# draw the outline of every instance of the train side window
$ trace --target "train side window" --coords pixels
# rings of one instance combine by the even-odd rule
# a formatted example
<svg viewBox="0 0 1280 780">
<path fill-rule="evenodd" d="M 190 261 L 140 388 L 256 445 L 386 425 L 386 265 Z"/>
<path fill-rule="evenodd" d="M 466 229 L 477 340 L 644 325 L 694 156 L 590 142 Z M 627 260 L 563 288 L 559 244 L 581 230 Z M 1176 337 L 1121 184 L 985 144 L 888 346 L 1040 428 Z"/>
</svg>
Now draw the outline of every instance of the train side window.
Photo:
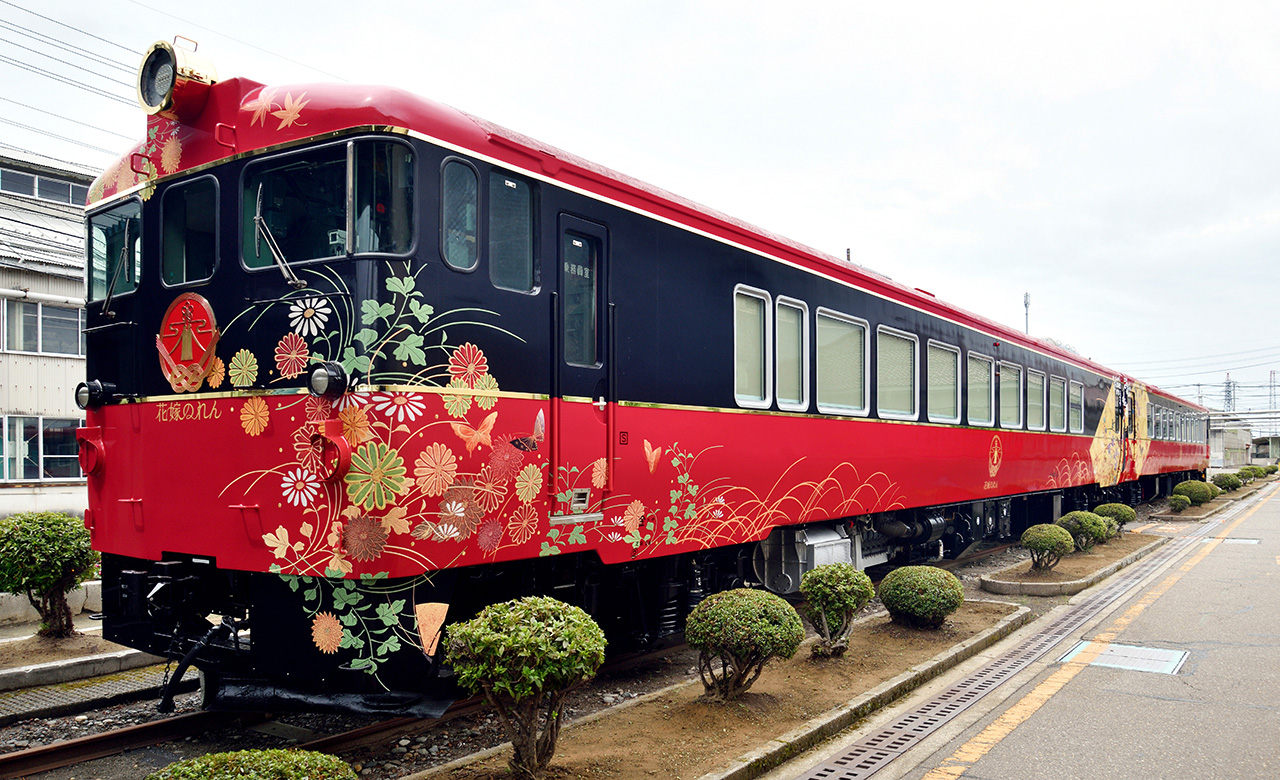
<svg viewBox="0 0 1280 780">
<path fill-rule="evenodd" d="M 752 408 L 767 408 L 771 402 L 769 390 L 771 384 L 769 375 L 770 363 L 766 350 L 771 338 L 769 311 L 770 298 L 768 293 L 739 285 L 734 291 L 734 319 L 735 397 L 739 405 Z"/>
<path fill-rule="evenodd" d="M 1045 406 L 1045 395 L 1046 391 L 1045 376 L 1042 372 L 1028 370 L 1027 375 L 1026 402 L 1027 428 L 1031 430 L 1042 430 L 1046 429 Z"/>
<path fill-rule="evenodd" d="M 534 268 L 534 203 L 532 190 L 526 182 L 496 171 L 489 174 L 489 208 L 488 231 L 489 271 L 491 283 L 498 288 L 520 292 L 531 292 L 535 287 Z"/>
<path fill-rule="evenodd" d="M 1076 382 L 1071 382 L 1069 394 L 1070 431 L 1073 433 L 1082 433 L 1084 429 L 1084 411 L 1083 384 Z"/>
<path fill-rule="evenodd" d="M 1154 406 L 1149 401 L 1146 406 L 1146 418 L 1147 428 L 1146 435 L 1148 439 L 1154 438 L 1155 429 L 1154 414 Z"/>
<path fill-rule="evenodd" d="M 967 361 L 967 387 L 968 421 L 970 425 L 983 426 L 994 425 L 994 362 L 992 358 L 970 352 Z"/>
<path fill-rule="evenodd" d="M 455 270 L 468 271 L 474 270 L 478 262 L 477 218 L 478 212 L 478 179 L 475 170 L 468 164 L 458 160 L 450 160 L 445 163 L 442 178 L 442 210 L 441 253 L 446 263 Z"/>
<path fill-rule="evenodd" d="M 1054 432 L 1066 432 L 1066 380 L 1058 377 L 1050 377 L 1049 398 L 1049 416 L 1050 430 Z"/>
<path fill-rule="evenodd" d="M 832 414 L 851 415 L 866 415 L 868 411 L 867 395 L 868 391 L 867 359 L 869 332 L 866 322 L 832 311 L 820 308 L 816 316 L 817 404 L 819 411 Z"/>
<path fill-rule="evenodd" d="M 599 309 L 597 297 L 599 267 L 601 250 L 600 241 L 594 237 L 567 231 L 562 236 L 563 245 L 561 255 L 564 267 L 561 276 L 561 291 L 564 298 L 562 340 L 565 361 L 570 365 L 592 367 L 598 364 L 598 339 L 597 328 Z"/>
<path fill-rule="evenodd" d="M 958 348 L 936 342 L 930 341 L 927 346 L 927 412 L 929 421 L 944 423 L 958 423 L 960 419 L 960 390 L 961 386 L 959 370 L 960 352 Z"/>
<path fill-rule="evenodd" d="M 1004 428 L 1020 428 L 1022 424 L 1022 367 L 1011 363 L 1001 362 L 999 371 L 1000 411 L 1000 426 Z"/>
<path fill-rule="evenodd" d="M 917 419 L 917 387 L 918 365 L 917 349 L 918 339 L 913 335 L 889 329 L 882 326 L 877 329 L 876 377 L 877 397 L 877 412 L 882 418 Z"/>
<path fill-rule="evenodd" d="M 109 290 L 114 297 L 131 292 L 137 288 L 142 269 L 140 248 L 141 222 L 140 203 L 134 199 L 94 215 L 89 218 L 88 260 L 89 300 L 105 299 Z"/>
<path fill-rule="evenodd" d="M 799 300 L 778 297 L 775 308 L 776 380 L 776 396 L 779 409 L 794 411 L 805 411 L 808 407 L 808 357 L 809 353 L 807 324 L 808 306 Z"/>
<path fill-rule="evenodd" d="M 180 285 L 209 279 L 214 273 L 217 251 L 218 219 L 218 188 L 216 178 L 207 177 L 168 188 L 162 200 L 162 279 L 165 285 Z"/>
</svg>

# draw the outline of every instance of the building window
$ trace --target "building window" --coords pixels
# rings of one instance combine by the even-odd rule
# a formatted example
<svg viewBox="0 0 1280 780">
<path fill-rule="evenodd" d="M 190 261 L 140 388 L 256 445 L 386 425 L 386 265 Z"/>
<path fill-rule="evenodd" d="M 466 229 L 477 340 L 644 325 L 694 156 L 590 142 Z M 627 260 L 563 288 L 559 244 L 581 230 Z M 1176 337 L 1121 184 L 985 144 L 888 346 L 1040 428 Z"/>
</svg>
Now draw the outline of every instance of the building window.
<svg viewBox="0 0 1280 780">
<path fill-rule="evenodd" d="M 927 350 L 927 411 L 929 420 L 934 422 L 955 423 L 960 422 L 960 390 L 961 386 L 959 371 L 960 349 L 930 341 Z"/>
<path fill-rule="evenodd" d="M 1045 375 L 1040 372 L 1029 370 L 1027 376 L 1026 412 L 1028 428 L 1032 430 L 1044 430 L 1046 426 L 1045 409 Z"/>
<path fill-rule="evenodd" d="M 1013 364 L 1002 362 L 999 370 L 1000 410 L 1000 425 L 1004 428 L 1020 428 L 1022 424 L 1021 413 L 1022 389 L 1022 367 Z"/>
<path fill-rule="evenodd" d="M 82 205 L 86 202 L 88 194 L 88 186 L 75 184 L 65 180 L 20 172 L 9 168 L 0 168 L 0 191 L 29 196 L 61 203 L 68 203 L 74 205 Z"/>
<path fill-rule="evenodd" d="M 900 419 L 915 419 L 917 415 L 917 340 L 915 336 L 881 327 L 877 332 L 876 378 L 877 394 L 877 412 L 881 417 Z"/>
<path fill-rule="evenodd" d="M 991 426 L 994 422 L 994 359 L 973 353 L 969 353 L 967 363 L 967 387 L 968 421 L 970 425 Z"/>
<path fill-rule="evenodd" d="M 1056 432 L 1064 432 L 1066 428 L 1066 379 L 1051 376 L 1049 392 L 1049 414 L 1050 430 Z"/>
<path fill-rule="evenodd" d="M 4 443 L 4 479 L 14 482 L 29 482 L 83 478 L 77 458 L 76 428 L 83 424 L 80 420 L 14 416 L 6 419 Z"/>
<path fill-rule="evenodd" d="M 867 399 L 868 386 L 866 367 L 868 332 L 866 323 L 832 311 L 819 309 L 816 316 L 817 403 L 819 411 L 836 414 L 866 414 L 868 410 Z"/>
<path fill-rule="evenodd" d="M 735 366 L 735 398 L 741 406 L 760 408 L 769 406 L 769 364 L 766 347 L 770 339 L 768 311 L 770 306 L 768 293 L 739 286 L 734 292 L 734 344 Z"/>
<path fill-rule="evenodd" d="M 793 411 L 803 411 L 808 409 L 808 357 L 807 306 L 802 302 L 791 299 L 778 298 L 775 313 L 777 398 L 778 408 Z"/>
<path fill-rule="evenodd" d="M 5 304 L 5 349 L 9 351 L 78 356 L 83 354 L 82 332 L 84 321 L 84 313 L 82 309 L 63 307 L 21 300 L 7 300 Z"/>
<path fill-rule="evenodd" d="M 1072 433 L 1082 433 L 1084 428 L 1084 411 L 1083 384 L 1076 382 L 1071 382 L 1069 399 L 1070 405 L 1070 429 Z"/>
<path fill-rule="evenodd" d="M 489 180 L 489 215 L 488 224 L 489 270 L 491 283 L 496 287 L 519 292 L 531 292 L 535 287 L 534 236 L 535 216 L 532 190 L 526 182 L 499 172 L 491 172 Z"/>
</svg>

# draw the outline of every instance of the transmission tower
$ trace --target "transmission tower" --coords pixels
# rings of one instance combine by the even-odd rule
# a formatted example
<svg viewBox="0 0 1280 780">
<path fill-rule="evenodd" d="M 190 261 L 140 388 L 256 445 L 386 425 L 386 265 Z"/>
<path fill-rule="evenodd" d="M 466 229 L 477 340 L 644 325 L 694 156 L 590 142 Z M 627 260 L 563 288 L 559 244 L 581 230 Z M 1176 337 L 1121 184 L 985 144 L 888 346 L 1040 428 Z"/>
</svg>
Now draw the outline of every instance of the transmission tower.
<svg viewBox="0 0 1280 780">
<path fill-rule="evenodd" d="M 1235 395 L 1233 391 L 1234 385 L 1228 372 L 1224 386 L 1224 411 L 1231 412 L 1235 411 Z"/>
</svg>

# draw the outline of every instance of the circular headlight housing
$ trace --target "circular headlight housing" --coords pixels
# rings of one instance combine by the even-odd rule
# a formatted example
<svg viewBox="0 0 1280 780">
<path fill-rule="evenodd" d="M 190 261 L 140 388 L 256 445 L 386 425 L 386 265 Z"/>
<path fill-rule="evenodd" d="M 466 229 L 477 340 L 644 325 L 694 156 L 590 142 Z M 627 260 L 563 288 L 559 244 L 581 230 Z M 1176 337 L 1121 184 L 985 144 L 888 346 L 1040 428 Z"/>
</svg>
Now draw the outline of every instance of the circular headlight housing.
<svg viewBox="0 0 1280 780">
<path fill-rule="evenodd" d="M 177 72 L 177 59 L 174 48 L 166 42 L 161 41 L 152 45 L 142 62 L 138 77 L 138 100 L 148 114 L 156 114 L 171 107 Z"/>
<path fill-rule="evenodd" d="M 108 402 L 116 395 L 117 387 L 112 383 L 105 383 L 97 379 L 80 383 L 75 390 L 75 404 L 82 409 L 98 408 Z"/>
<path fill-rule="evenodd" d="M 332 401 L 342 396 L 346 390 L 348 379 L 345 371 L 341 365 L 330 361 L 326 361 L 314 369 L 309 376 L 308 385 L 312 394 Z"/>
</svg>

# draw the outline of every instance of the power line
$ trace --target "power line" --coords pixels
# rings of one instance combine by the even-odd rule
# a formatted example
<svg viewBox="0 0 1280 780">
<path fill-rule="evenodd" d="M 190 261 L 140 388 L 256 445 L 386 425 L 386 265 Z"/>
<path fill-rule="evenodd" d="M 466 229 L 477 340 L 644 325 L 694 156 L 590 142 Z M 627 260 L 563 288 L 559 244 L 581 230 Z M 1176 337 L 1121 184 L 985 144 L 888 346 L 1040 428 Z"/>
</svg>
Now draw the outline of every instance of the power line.
<svg viewBox="0 0 1280 780">
<path fill-rule="evenodd" d="M 124 64 L 83 48 L 76 48 L 60 42 L 58 39 L 35 30 L 0 19 L 0 27 L 6 28 L 10 31 L 29 38 L 45 45 L 50 45 L 76 55 L 92 60 L 100 64 L 131 74 L 136 73 L 136 68 L 128 66 Z"/>
<path fill-rule="evenodd" d="M 3 4 L 66 28 L 111 45 L 133 54 L 135 58 L 140 56 L 140 52 L 135 51 L 114 41 L 98 36 L 81 29 L 22 7 L 8 0 L 0 0 Z"/>
<path fill-rule="evenodd" d="M 0 213 L 0 219 L 22 225 L 45 232 L 68 237 L 74 239 L 82 239 L 84 235 L 77 233 L 69 233 L 44 226 L 18 219 Z"/>
<path fill-rule="evenodd" d="M 0 117 L 0 123 L 3 123 L 45 136 L 103 153 L 113 155 L 118 154 L 118 152 L 89 144 L 84 142 L 35 127 Z"/>
<path fill-rule="evenodd" d="M 0 149 L 6 149 L 30 155 L 48 160 L 83 169 L 83 170 L 96 176 L 102 172 L 103 168 L 99 165 L 93 165 L 81 162 L 62 159 L 53 157 L 43 153 L 17 146 L 6 142 L 0 139 Z"/>
<path fill-rule="evenodd" d="M 137 142 L 137 138 L 110 130 L 102 127 L 64 116 L 1 96 L 0 101 L 6 102 L 62 120 L 118 137 L 125 140 Z"/>
<path fill-rule="evenodd" d="M 241 40 L 175 15 L 161 9 L 149 6 L 136 0 L 129 0 L 133 4 L 150 11 L 164 15 L 192 26 L 215 34 L 240 44 L 327 76 L 336 80 L 346 82 L 344 78 L 291 58 L 282 55 L 275 51 L 257 46 L 246 41 Z M 5 2 L 9 0 L 0 0 Z"/>
<path fill-rule="evenodd" d="M 90 74 L 111 82 L 117 84 L 127 87 L 135 86 L 132 84 L 85 67 L 68 62 L 64 59 L 58 57 L 17 43 L 6 38 L 0 37 L 0 41 L 7 43 L 14 47 L 39 55 L 63 64 L 67 66 Z"/>
<path fill-rule="evenodd" d="M 1126 366 L 1142 365 L 1151 366 L 1177 365 L 1186 362 L 1195 362 L 1226 357 L 1234 357 L 1254 354 L 1263 352 L 1280 354 L 1280 346 L 1274 345 L 1229 353 L 1218 353 L 1213 355 L 1193 356 L 1173 359 L 1140 361 L 1123 361 Z"/>
<path fill-rule="evenodd" d="M 0 62 L 4 62 L 51 79 L 127 105 L 134 105 L 135 101 L 128 100 L 118 95 L 99 88 L 88 85 L 36 67 L 31 66 L 0 54 Z M 1 4 L 7 0 L 0 0 Z"/>
</svg>

